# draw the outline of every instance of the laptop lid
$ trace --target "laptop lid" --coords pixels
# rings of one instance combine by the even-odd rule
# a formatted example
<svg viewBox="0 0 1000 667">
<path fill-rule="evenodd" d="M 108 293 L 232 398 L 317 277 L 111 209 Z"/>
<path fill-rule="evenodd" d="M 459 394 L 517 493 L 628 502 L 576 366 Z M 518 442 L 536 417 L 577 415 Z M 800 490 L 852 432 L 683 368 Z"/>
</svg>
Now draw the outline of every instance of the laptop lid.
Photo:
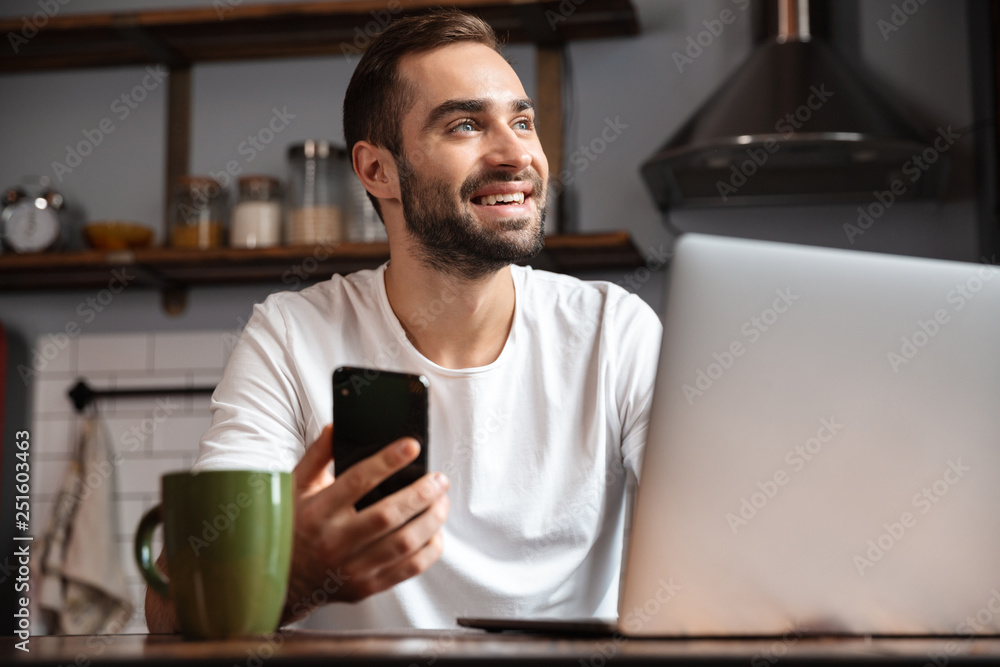
<svg viewBox="0 0 1000 667">
<path fill-rule="evenodd" d="M 1000 625 L 1000 461 L 1000 271 L 991 266 L 686 234 L 677 242 L 665 297 L 664 332 L 653 409 L 621 595 L 619 625 L 631 635 L 771 635 L 784 633 L 945 634 L 996 633 Z M 678 590 L 664 602 L 659 594 L 668 583 Z"/>
</svg>

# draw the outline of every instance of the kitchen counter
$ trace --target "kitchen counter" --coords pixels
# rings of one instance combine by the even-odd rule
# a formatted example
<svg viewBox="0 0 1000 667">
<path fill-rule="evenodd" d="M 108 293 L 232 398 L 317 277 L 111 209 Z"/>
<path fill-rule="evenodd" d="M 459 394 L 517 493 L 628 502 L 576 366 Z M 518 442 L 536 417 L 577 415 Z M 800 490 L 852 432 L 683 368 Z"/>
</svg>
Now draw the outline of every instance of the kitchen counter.
<svg viewBox="0 0 1000 667">
<path fill-rule="evenodd" d="M 688 665 L 724 664 L 766 667 L 780 663 L 783 667 L 803 664 L 846 665 L 860 662 L 905 665 L 1000 664 L 1000 636 L 973 640 L 942 638 L 781 637 L 758 639 L 627 639 L 622 637 L 578 638 L 539 635 L 495 634 L 457 629 L 453 631 L 394 633 L 322 633 L 286 630 L 271 636 L 227 641 L 186 641 L 175 635 L 32 636 L 26 653 L 15 648 L 17 638 L 0 637 L 0 664 L 57 665 L 79 667 L 131 664 L 268 667 L 292 665 L 353 665 L 421 667 L 436 665 L 563 665 L 600 667 L 606 664 L 650 665 L 655 664 Z"/>
</svg>

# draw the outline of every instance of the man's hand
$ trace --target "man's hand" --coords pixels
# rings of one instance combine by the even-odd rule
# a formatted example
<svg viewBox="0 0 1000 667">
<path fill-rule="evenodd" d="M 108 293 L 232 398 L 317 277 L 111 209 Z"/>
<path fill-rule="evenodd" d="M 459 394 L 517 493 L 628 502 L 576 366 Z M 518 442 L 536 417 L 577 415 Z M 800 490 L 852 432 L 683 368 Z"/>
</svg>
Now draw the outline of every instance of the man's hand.
<svg viewBox="0 0 1000 667">
<path fill-rule="evenodd" d="M 154 591 L 152 587 L 147 587 L 145 598 L 145 616 L 148 630 L 150 634 L 163 633 L 174 633 L 179 632 L 179 628 L 174 605 L 171 601 L 162 597 Z M 156 566 L 164 575 L 169 577 L 165 550 L 160 553 L 156 561 Z"/>
<path fill-rule="evenodd" d="M 447 478 L 439 473 L 431 473 L 403 489 L 358 512 L 353 505 L 385 479 L 414 460 L 419 452 L 419 444 L 411 438 L 404 438 L 391 444 L 378 453 L 351 467 L 335 480 L 330 471 L 332 456 L 332 427 L 328 425 L 307 451 L 293 471 L 296 501 L 291 573 L 282 624 L 297 620 L 324 603 L 334 601 L 354 602 L 389 588 L 424 571 L 440 557 L 443 546 L 441 530 L 448 513 Z"/>
</svg>

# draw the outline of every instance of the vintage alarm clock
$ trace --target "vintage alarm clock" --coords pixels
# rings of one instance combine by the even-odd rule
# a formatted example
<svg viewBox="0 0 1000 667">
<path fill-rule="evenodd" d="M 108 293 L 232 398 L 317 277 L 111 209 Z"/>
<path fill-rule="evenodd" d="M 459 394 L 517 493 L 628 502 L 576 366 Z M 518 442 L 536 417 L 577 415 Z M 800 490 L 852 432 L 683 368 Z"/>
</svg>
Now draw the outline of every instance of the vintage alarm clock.
<svg viewBox="0 0 1000 667">
<path fill-rule="evenodd" d="M 16 253 L 40 252 L 56 248 L 63 239 L 63 225 L 60 213 L 63 209 L 65 203 L 62 195 L 48 187 L 48 180 L 42 177 L 35 188 L 13 187 L 6 190 L 3 195 L 0 211 L 0 230 L 5 248 Z"/>
</svg>

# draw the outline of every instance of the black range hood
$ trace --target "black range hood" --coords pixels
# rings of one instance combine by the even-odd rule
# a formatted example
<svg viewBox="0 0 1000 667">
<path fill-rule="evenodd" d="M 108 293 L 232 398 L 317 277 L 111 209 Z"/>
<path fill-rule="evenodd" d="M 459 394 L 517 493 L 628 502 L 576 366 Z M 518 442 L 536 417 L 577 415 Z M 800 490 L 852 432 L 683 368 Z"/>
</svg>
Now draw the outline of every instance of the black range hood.
<svg viewBox="0 0 1000 667">
<path fill-rule="evenodd" d="M 925 137 L 913 129 L 861 79 L 852 73 L 827 44 L 810 33 L 809 0 L 778 0 L 765 8 L 773 27 L 740 68 L 640 170 L 661 211 L 684 206 L 731 206 L 871 201 L 877 192 L 892 191 L 896 200 L 941 197 L 947 174 L 947 155 L 933 148 L 934 137 Z"/>
</svg>

